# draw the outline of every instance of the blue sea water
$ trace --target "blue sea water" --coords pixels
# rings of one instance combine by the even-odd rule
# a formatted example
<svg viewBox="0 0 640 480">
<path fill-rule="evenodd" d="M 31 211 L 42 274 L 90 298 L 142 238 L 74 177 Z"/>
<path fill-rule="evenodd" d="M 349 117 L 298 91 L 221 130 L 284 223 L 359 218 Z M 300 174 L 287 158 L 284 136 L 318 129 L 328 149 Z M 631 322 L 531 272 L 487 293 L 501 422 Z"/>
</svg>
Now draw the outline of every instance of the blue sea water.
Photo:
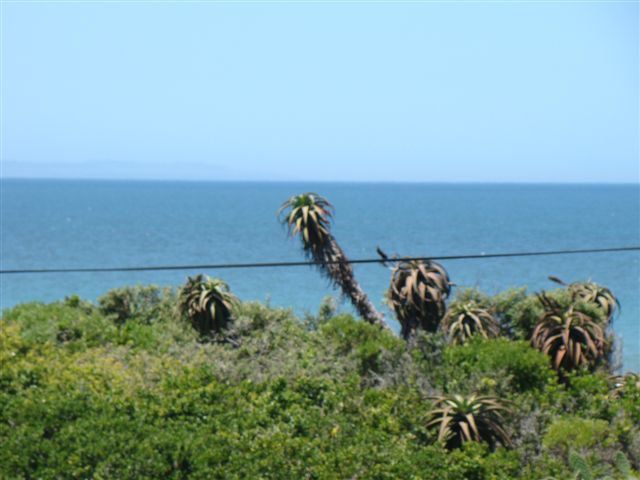
<svg viewBox="0 0 640 480">
<path fill-rule="evenodd" d="M 299 242 L 288 240 L 274 213 L 291 194 L 315 190 L 330 199 L 336 208 L 334 234 L 350 259 L 374 257 L 376 247 L 405 256 L 426 256 L 628 246 L 640 244 L 640 185 L 559 185 L 272 183 L 154 182 L 31 180 L 5 179 L 1 181 L 1 269 L 130 266 L 278 261 L 301 261 Z M 623 306 L 613 325 L 622 342 L 624 369 L 640 371 L 640 251 L 561 256 L 448 261 L 444 263 L 456 285 L 478 287 L 493 294 L 509 287 L 526 286 L 532 291 L 556 287 L 546 277 L 553 274 L 567 281 L 591 279 L 611 287 Z M 18 275 L 0 275 L 0 305 L 3 309 L 25 301 L 53 301 L 74 293 L 94 300 L 109 289 L 127 284 L 146 283 L 177 286 L 193 271 Z M 322 298 L 329 294 L 338 295 L 316 271 L 308 267 L 204 271 L 224 279 L 241 299 L 269 300 L 272 305 L 293 307 L 298 313 L 316 310 Z M 356 278 L 375 303 L 382 307 L 390 271 L 379 265 L 356 265 Z"/>
</svg>

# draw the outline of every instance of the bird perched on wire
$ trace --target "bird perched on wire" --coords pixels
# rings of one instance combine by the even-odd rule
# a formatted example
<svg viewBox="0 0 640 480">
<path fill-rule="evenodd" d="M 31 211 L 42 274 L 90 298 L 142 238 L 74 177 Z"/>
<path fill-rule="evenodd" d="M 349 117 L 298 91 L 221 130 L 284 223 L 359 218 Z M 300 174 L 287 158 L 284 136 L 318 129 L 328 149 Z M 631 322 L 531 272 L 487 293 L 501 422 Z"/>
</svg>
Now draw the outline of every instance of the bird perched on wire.
<svg viewBox="0 0 640 480">
<path fill-rule="evenodd" d="M 377 245 L 376 250 L 379 256 L 383 259 L 383 263 L 387 263 L 389 261 L 389 257 L 383 252 L 379 246 L 378 247 Z"/>
</svg>

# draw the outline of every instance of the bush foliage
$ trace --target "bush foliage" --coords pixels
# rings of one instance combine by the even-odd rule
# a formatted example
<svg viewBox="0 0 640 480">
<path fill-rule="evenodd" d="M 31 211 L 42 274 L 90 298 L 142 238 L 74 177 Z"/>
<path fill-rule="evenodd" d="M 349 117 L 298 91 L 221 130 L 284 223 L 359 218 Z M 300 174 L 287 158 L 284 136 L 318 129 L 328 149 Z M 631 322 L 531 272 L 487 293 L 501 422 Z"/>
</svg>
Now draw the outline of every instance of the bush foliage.
<svg viewBox="0 0 640 480">
<path fill-rule="evenodd" d="M 227 336 L 233 341 L 203 342 L 175 307 L 176 293 L 154 287 L 132 287 L 109 292 L 96 306 L 74 297 L 52 304 L 27 303 L 4 312 L 0 328 L 0 478 L 82 479 L 223 479 L 267 478 L 450 479 L 576 478 L 576 464 L 589 469 L 595 477 L 627 478 L 619 465 L 640 469 L 640 390 L 635 381 L 613 382 L 605 370 L 577 370 L 560 379 L 545 355 L 529 346 L 528 337 L 541 307 L 522 290 L 491 297 L 467 291 L 460 300 L 472 299 L 495 312 L 505 336 L 493 339 L 474 338 L 462 345 L 448 345 L 441 333 L 420 333 L 407 342 L 387 331 L 327 308 L 301 322 L 292 312 L 255 303 L 239 304 Z M 490 395 L 508 402 L 510 413 L 504 426 L 513 444 L 510 448 L 471 441 L 449 451 L 428 425 L 435 395 Z M 558 291 L 558 301 L 569 301 Z"/>
</svg>

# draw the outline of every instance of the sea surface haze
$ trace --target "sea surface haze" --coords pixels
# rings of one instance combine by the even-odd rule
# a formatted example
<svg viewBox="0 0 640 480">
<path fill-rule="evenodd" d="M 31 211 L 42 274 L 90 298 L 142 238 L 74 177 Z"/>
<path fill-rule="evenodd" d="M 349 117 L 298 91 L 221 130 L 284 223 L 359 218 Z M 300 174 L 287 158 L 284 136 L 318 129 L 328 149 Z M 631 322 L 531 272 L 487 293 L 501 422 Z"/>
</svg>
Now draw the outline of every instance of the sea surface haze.
<svg viewBox="0 0 640 480">
<path fill-rule="evenodd" d="M 301 261 L 300 241 L 287 239 L 286 231 L 277 221 L 276 210 L 291 195 L 313 190 L 327 197 L 336 208 L 333 232 L 350 259 L 376 257 L 376 247 L 404 256 L 426 256 L 634 246 L 640 244 L 640 185 L 408 184 L 178 182 L 2 179 L 1 184 L 1 268 L 6 269 L 140 266 L 281 261 Z M 622 342 L 624 370 L 640 371 L 640 251 L 559 256 L 445 261 L 445 265 L 457 287 L 477 287 L 492 294 L 511 287 L 527 286 L 531 292 L 557 287 L 546 278 L 552 274 L 568 282 L 590 279 L 610 287 L 623 305 L 614 322 L 614 330 Z M 140 283 L 178 286 L 194 271 L 155 271 L 151 272 L 0 275 L 0 306 L 5 309 L 23 301 L 55 301 L 74 293 L 93 300 L 113 287 Z M 296 312 L 315 311 L 326 294 L 339 295 L 315 269 L 306 267 L 227 270 L 202 272 L 225 279 L 236 294 L 244 300 L 267 300 L 273 305 L 293 308 Z M 377 306 L 382 307 L 391 272 L 386 267 L 375 265 L 355 265 L 356 277 Z"/>
</svg>

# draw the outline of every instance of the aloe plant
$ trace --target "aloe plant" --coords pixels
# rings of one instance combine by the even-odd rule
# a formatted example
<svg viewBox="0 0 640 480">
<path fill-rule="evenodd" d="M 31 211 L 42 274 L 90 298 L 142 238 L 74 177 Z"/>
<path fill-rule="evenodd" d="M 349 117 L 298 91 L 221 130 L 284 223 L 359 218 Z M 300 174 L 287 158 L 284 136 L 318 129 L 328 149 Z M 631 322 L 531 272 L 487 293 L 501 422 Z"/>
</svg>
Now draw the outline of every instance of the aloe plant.
<svg viewBox="0 0 640 480">
<path fill-rule="evenodd" d="M 213 279 L 207 276 L 199 275 L 193 277 L 189 277 L 185 285 L 179 291 L 179 309 L 188 319 L 201 336 L 209 336 L 215 333 L 219 333 L 228 328 L 232 322 L 233 316 L 233 310 L 238 306 L 238 300 L 229 290 L 228 284 L 219 279 Z"/>
<path fill-rule="evenodd" d="M 584 313 L 574 310 L 573 305 L 565 310 L 543 293 L 538 296 L 545 310 L 533 331 L 531 341 L 533 346 L 551 357 L 553 366 L 556 370 L 562 369 L 571 370 L 581 366 L 593 366 L 605 357 L 607 339 L 603 328 L 595 319 Z"/>
<path fill-rule="evenodd" d="M 299 235 L 302 241 L 303 250 L 307 257 L 316 262 L 318 267 L 334 285 L 340 288 L 345 297 L 349 299 L 360 316 L 368 322 L 382 327 L 386 327 L 383 316 L 371 302 L 356 280 L 351 264 L 343 251 L 330 231 L 333 207 L 325 198 L 315 193 L 307 193 L 291 197 L 281 207 L 278 212 L 281 223 L 287 226 L 289 234 L 293 237 Z"/>
<path fill-rule="evenodd" d="M 574 478 L 577 480 L 593 480 L 593 475 L 591 469 L 587 461 L 581 456 L 575 452 L 570 452 L 568 460 L 569 465 L 574 473 Z"/>
<path fill-rule="evenodd" d="M 591 467 L 585 458 L 577 453 L 572 451 L 569 455 L 568 459 L 568 463 L 573 472 L 573 480 L 613 480 L 613 477 L 608 476 L 595 478 Z M 616 478 L 620 478 L 626 480 L 633 480 L 639 478 L 634 475 L 629 461 L 622 451 L 617 453 L 614 459 Z"/>
<path fill-rule="evenodd" d="M 617 299 L 613 294 L 610 289 L 592 282 L 578 282 L 570 284 L 568 288 L 575 300 L 578 299 L 595 305 L 603 311 L 608 321 L 612 319 L 615 312 L 619 307 L 619 303 Z"/>
<path fill-rule="evenodd" d="M 489 310 L 483 308 L 473 301 L 458 303 L 451 305 L 442 322 L 442 329 L 448 336 L 453 343 L 460 344 L 465 342 L 474 335 L 478 335 L 487 338 L 497 337 L 500 332 L 500 325 L 497 319 L 493 316 Z"/>
<path fill-rule="evenodd" d="M 401 325 L 401 333 L 404 338 L 409 338 L 416 329 L 421 329 L 432 332 L 436 331 L 446 311 L 446 302 L 451 290 L 451 284 L 447 273 L 443 266 L 434 261 L 399 261 L 393 269 L 389 288 L 387 294 L 387 300 L 389 305 L 394 311 Z"/>
<path fill-rule="evenodd" d="M 594 305 L 602 311 L 606 317 L 607 321 L 611 321 L 615 312 L 621 307 L 618 300 L 609 288 L 603 286 L 591 281 L 567 283 L 555 276 L 549 276 L 551 280 L 562 285 L 566 286 L 571 295 L 574 300 L 580 300 Z"/>
<path fill-rule="evenodd" d="M 472 395 L 468 396 L 456 395 L 445 396 L 431 397 L 436 407 L 430 413 L 430 419 L 427 424 L 427 428 L 435 428 L 438 432 L 438 441 L 444 442 L 447 448 L 456 448 L 467 442 L 485 442 L 493 445 L 500 443 L 509 447 L 511 443 L 509 436 L 503 426 L 504 422 L 503 413 L 509 413 L 510 411 L 501 400 L 493 397 Z"/>
</svg>

